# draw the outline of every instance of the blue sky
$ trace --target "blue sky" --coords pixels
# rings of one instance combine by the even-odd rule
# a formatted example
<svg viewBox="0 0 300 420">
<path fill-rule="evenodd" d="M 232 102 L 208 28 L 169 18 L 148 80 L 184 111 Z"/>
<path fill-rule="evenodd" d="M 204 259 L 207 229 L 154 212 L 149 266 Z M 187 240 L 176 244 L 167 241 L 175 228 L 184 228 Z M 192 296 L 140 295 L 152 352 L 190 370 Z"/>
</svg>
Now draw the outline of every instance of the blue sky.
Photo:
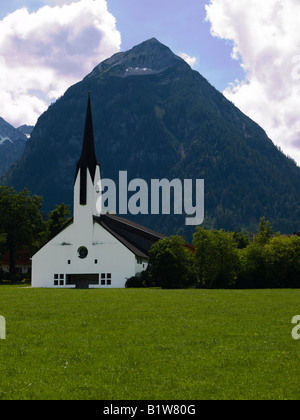
<svg viewBox="0 0 300 420">
<path fill-rule="evenodd" d="M 102 61 L 117 52 L 127 50 L 150 38 L 155 37 L 177 54 L 182 56 L 214 86 L 247 115 L 263 127 L 275 144 L 300 165 L 300 33 L 299 29 L 300 13 L 300 0 L 188 0 L 0 0 L 0 116 L 15 126 L 26 123 L 33 124 L 52 102 L 62 95 L 68 87 L 80 80 Z"/>
<path fill-rule="evenodd" d="M 228 85 L 236 79 L 244 79 L 244 73 L 239 62 L 231 58 L 232 42 L 213 37 L 210 33 L 210 24 L 205 21 L 206 14 L 205 6 L 209 1 L 201 0 L 107 0 L 108 8 L 117 20 L 117 27 L 122 36 L 121 49 L 125 51 L 150 38 L 155 37 L 161 42 L 170 47 L 174 53 L 185 53 L 198 59 L 197 64 L 193 67 L 204 76 L 219 90 L 223 91 Z M 26 6 L 30 12 L 34 12 L 46 4 L 51 5 L 51 1 L 32 0 L 28 1 L 16 0 L 1 0 L 0 11 L 0 18 L 4 18 L 9 13 L 13 13 L 16 9 Z"/>
<path fill-rule="evenodd" d="M 205 77 L 218 89 L 222 91 L 228 84 L 236 79 L 244 78 L 244 73 L 239 63 L 231 58 L 232 42 L 212 37 L 210 33 L 210 24 L 205 21 L 206 14 L 204 5 L 210 2 L 203 0 L 153 0 L 149 1 L 131 0 L 108 0 L 109 9 L 117 19 L 117 25 L 122 35 L 122 49 L 128 50 L 134 45 L 152 37 L 156 37 L 161 42 L 170 47 L 174 53 L 184 53 L 197 58 L 198 63 L 193 67 Z"/>
</svg>

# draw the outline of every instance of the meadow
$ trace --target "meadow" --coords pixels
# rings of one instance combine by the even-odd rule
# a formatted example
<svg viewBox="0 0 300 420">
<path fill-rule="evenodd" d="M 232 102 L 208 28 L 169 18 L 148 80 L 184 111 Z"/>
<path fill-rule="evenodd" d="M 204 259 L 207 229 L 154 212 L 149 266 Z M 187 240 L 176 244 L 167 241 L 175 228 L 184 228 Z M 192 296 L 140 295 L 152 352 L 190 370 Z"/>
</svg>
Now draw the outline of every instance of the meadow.
<svg viewBox="0 0 300 420">
<path fill-rule="evenodd" d="M 300 342 L 292 339 L 292 318 L 300 313 L 300 290 L 245 290 L 241 291 L 209 290 L 178 290 L 142 289 L 108 290 L 46 290 L 15 286 L 0 286 L 0 314 L 6 318 L 6 340 L 0 340 L 0 400 L 222 400 L 248 399 L 253 400 L 300 400 Z"/>
</svg>

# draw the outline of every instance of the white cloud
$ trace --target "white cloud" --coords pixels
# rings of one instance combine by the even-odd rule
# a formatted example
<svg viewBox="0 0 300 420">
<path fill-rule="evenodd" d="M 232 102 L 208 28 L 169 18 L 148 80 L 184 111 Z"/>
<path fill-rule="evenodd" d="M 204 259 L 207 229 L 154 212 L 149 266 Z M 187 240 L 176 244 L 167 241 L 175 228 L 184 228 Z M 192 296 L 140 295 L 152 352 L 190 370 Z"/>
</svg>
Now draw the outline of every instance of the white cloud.
<svg viewBox="0 0 300 420">
<path fill-rule="evenodd" d="M 299 29 L 300 15 L 300 0 L 211 0 L 210 4 L 206 6 L 207 19 L 211 24 L 211 32 L 214 36 L 224 39 L 233 41 L 234 45 L 232 53 L 232 58 L 241 60 L 241 64 L 246 72 L 246 80 L 233 83 L 224 92 L 225 96 L 233 102 L 245 113 L 262 126 L 273 141 L 300 164 L 300 119 L 299 115 L 300 103 L 300 33 Z"/>
<path fill-rule="evenodd" d="M 116 27 L 116 19 L 108 12 L 106 0 L 95 0 L 61 1 L 57 0 L 51 2 L 54 7 L 46 6 L 31 14 L 25 7 L 6 16 L 0 23 L 0 116 L 16 126 L 26 123 L 34 124 L 41 113 L 46 110 L 50 101 L 62 95 L 68 87 L 81 79 L 87 74 L 100 62 L 120 50 L 121 40 L 120 34 Z"/>
<path fill-rule="evenodd" d="M 192 57 L 185 53 L 180 53 L 179 56 L 184 60 L 192 67 L 193 67 L 197 64 L 198 60 L 196 57 Z"/>
</svg>

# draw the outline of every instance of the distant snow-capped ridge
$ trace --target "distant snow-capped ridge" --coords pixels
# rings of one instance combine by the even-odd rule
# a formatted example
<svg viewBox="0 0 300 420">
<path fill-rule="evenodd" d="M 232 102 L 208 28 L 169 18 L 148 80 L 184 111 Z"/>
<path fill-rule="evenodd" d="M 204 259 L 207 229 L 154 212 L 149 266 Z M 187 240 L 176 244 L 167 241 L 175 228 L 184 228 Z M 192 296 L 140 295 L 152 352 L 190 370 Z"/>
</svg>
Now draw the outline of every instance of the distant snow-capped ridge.
<svg viewBox="0 0 300 420">
<path fill-rule="evenodd" d="M 10 167 L 13 164 L 20 158 L 24 151 L 26 143 L 31 134 L 33 128 L 32 126 L 24 125 L 18 128 L 14 127 L 2 118 L 0 116 L 0 148 L 1 152 L 0 167 L 0 176 L 4 174 Z"/>
<path fill-rule="evenodd" d="M 22 141 L 26 142 L 30 137 L 34 127 L 32 126 L 27 125 L 23 125 L 17 128 L 14 127 L 2 118 L 0 116 L 0 146 L 4 145 L 5 143 L 9 142 L 12 144 L 16 142 L 17 141 Z"/>
<path fill-rule="evenodd" d="M 34 128 L 34 126 L 28 125 L 24 124 L 26 125 L 23 125 L 17 128 L 18 131 L 24 133 L 27 138 L 28 139 L 29 139 Z"/>
<path fill-rule="evenodd" d="M 11 143 L 13 143 L 13 142 L 10 138 L 6 136 L 4 137 L 0 135 L 0 145 L 4 144 L 7 140 L 8 141 Z"/>
<path fill-rule="evenodd" d="M 115 54 L 110 58 L 99 64 L 87 78 L 96 77 L 109 71 L 111 76 L 125 77 L 158 74 L 175 65 L 181 64 L 183 66 L 188 67 L 188 64 L 181 58 L 173 53 L 169 48 L 162 44 L 157 39 L 152 38 L 139 45 L 135 46 L 132 50 Z"/>
<path fill-rule="evenodd" d="M 138 67 L 134 68 L 132 67 L 130 67 L 126 69 L 125 73 L 125 77 L 135 75 L 143 75 L 154 74 L 155 72 L 153 69 L 149 68 L 142 68 Z"/>
</svg>

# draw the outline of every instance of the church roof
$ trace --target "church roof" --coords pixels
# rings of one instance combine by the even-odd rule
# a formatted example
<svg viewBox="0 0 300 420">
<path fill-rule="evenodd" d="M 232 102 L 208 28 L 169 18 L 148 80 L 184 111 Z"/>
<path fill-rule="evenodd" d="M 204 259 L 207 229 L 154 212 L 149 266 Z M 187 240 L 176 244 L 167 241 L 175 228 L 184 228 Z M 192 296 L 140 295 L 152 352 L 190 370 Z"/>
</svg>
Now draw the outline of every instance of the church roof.
<svg viewBox="0 0 300 420">
<path fill-rule="evenodd" d="M 149 258 L 149 251 L 153 244 L 160 240 L 165 238 L 166 236 L 128 220 L 115 215 L 104 214 L 99 217 L 94 216 L 94 221 L 100 225 L 117 239 L 121 243 L 126 247 L 136 256 L 140 258 Z M 70 218 L 64 225 L 59 233 L 60 233 L 74 223 L 74 218 Z"/>
<path fill-rule="evenodd" d="M 115 215 L 104 214 L 99 217 L 94 217 L 94 220 L 110 233 L 125 246 L 138 257 L 144 258 L 148 258 L 150 249 L 153 244 L 162 239 L 166 236 L 159 233 L 137 224 L 133 222 Z"/>
<path fill-rule="evenodd" d="M 94 139 L 93 124 L 91 106 L 91 99 L 89 93 L 86 115 L 83 143 L 81 156 L 77 164 L 76 178 L 80 169 L 84 169 L 84 170 L 88 169 L 90 173 L 92 181 L 94 181 L 95 174 L 96 168 L 99 164 L 95 151 Z"/>
</svg>

